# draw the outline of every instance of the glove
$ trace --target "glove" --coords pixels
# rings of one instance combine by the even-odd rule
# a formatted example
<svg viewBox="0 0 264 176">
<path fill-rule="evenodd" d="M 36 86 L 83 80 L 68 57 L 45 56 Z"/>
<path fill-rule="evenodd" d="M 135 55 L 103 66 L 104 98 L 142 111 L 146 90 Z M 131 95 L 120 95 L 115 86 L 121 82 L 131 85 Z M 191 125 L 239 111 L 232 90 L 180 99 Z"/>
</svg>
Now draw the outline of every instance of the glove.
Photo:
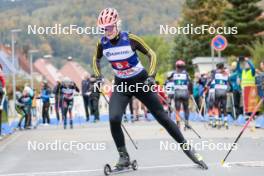
<svg viewBox="0 0 264 176">
<path fill-rule="evenodd" d="M 155 85 L 155 81 L 154 77 L 151 76 L 147 78 L 144 82 L 144 84 L 149 85 L 150 86 Z"/>
<path fill-rule="evenodd" d="M 101 76 L 100 76 L 96 78 L 96 83 L 100 84 L 103 83 L 104 83 L 104 78 Z"/>
</svg>

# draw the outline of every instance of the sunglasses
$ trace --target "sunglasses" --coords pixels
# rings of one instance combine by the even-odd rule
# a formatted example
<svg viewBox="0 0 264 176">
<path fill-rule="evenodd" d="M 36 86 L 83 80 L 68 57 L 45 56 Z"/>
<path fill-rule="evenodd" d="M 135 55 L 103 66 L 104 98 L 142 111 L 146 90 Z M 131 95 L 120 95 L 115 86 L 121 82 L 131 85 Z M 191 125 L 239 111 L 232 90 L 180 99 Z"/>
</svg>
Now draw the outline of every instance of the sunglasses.
<svg viewBox="0 0 264 176">
<path fill-rule="evenodd" d="M 109 25 L 111 26 L 107 26 L 103 28 L 101 29 L 106 32 L 110 32 L 113 31 L 116 25 Z"/>
</svg>

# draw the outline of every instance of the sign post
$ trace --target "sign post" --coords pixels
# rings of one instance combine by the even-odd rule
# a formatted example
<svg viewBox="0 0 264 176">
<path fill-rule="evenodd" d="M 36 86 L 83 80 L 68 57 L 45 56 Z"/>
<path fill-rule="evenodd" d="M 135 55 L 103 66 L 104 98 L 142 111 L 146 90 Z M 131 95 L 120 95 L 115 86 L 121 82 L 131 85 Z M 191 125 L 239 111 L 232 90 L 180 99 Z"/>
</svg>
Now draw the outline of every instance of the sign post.
<svg viewBox="0 0 264 176">
<path fill-rule="evenodd" d="M 211 48 L 212 62 L 212 66 L 213 68 L 211 69 L 214 69 L 214 51 L 215 49 L 218 53 L 218 57 L 220 60 L 221 56 L 221 51 L 225 50 L 228 44 L 227 40 L 224 36 L 220 35 L 218 35 L 214 37 L 211 42 Z"/>
</svg>

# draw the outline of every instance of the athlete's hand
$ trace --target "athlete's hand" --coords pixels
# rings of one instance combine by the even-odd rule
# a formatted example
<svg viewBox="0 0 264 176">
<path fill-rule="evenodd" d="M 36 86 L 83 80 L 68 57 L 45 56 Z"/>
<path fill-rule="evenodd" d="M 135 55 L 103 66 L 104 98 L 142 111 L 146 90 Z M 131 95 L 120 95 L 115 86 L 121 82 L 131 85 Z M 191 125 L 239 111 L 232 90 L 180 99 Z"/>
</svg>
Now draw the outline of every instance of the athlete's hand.
<svg viewBox="0 0 264 176">
<path fill-rule="evenodd" d="M 154 77 L 151 76 L 147 78 L 144 82 L 144 84 L 151 86 L 151 85 L 155 85 L 155 81 Z"/>
<path fill-rule="evenodd" d="M 101 84 L 105 83 L 104 82 L 104 78 L 101 76 L 97 78 L 96 79 L 96 83 Z"/>
</svg>

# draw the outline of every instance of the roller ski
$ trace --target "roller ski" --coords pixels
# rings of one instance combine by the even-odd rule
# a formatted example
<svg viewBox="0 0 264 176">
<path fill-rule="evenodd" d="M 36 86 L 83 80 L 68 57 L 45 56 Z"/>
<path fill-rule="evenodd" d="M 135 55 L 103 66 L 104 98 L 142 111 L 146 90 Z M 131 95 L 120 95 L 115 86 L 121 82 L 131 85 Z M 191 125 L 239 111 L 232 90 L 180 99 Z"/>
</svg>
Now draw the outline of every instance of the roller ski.
<svg viewBox="0 0 264 176">
<path fill-rule="evenodd" d="M 198 167 L 204 170 L 207 170 L 208 168 L 208 167 L 203 160 L 202 156 L 194 151 L 191 147 L 187 142 L 186 142 L 182 144 L 181 147 L 183 151 L 194 163 L 198 165 Z"/>
<path fill-rule="evenodd" d="M 114 166 L 114 168 L 113 168 L 108 164 L 107 163 L 104 167 L 104 173 L 106 176 L 108 175 L 117 174 L 125 172 L 134 171 L 138 169 L 137 161 L 136 160 L 132 160 L 134 161 L 130 162 L 128 166 L 121 166 L 123 167 L 118 166 Z"/>
<path fill-rule="evenodd" d="M 134 160 L 131 162 L 128 154 L 125 148 L 120 148 L 119 151 L 119 160 L 117 164 L 112 168 L 111 167 L 109 164 L 106 164 L 104 167 L 104 174 L 107 175 L 116 174 L 120 173 L 125 172 L 136 170 L 138 169 L 137 161 L 135 160 Z"/>
</svg>

